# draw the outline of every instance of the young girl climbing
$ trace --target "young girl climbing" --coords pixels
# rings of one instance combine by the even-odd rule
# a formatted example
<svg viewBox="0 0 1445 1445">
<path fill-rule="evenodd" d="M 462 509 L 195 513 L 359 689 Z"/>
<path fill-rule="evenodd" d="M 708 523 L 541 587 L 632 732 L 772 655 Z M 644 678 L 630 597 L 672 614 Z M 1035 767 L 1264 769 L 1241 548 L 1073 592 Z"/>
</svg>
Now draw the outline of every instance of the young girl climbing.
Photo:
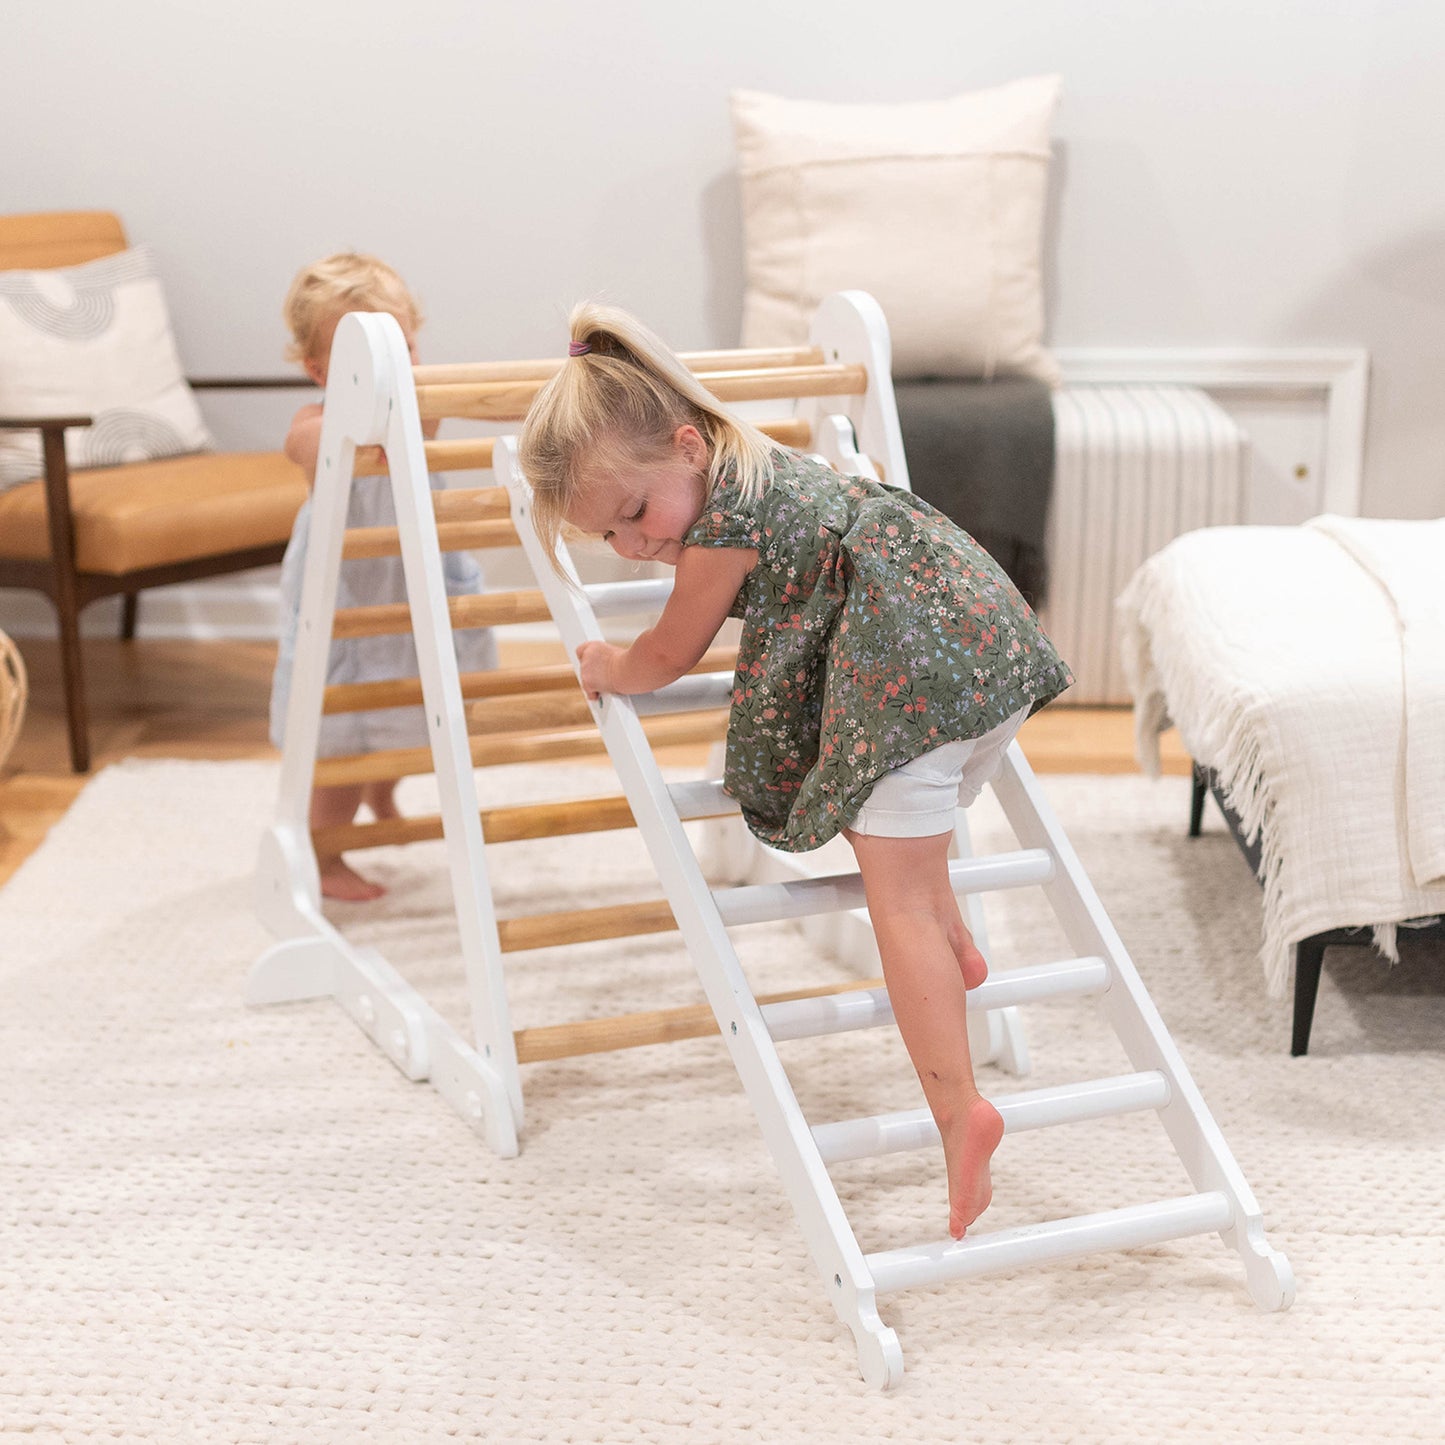
<svg viewBox="0 0 1445 1445">
<path fill-rule="evenodd" d="M 776 848 L 808 851 L 842 831 L 854 849 L 897 1023 L 941 1134 L 947 1166 L 951 1235 L 958 1239 L 991 1201 L 990 1160 L 1004 1132 L 1000 1113 L 977 1091 L 966 1029 L 966 991 L 984 981 L 988 968 L 964 924 L 948 878 L 948 856 L 955 807 L 969 804 L 996 772 L 1020 722 L 1073 681 L 1029 608 L 997 564 L 961 529 L 913 494 L 834 473 L 822 464 L 781 448 L 720 406 L 657 337 L 622 311 L 585 303 L 571 315 L 570 360 L 537 398 L 521 434 L 520 457 L 544 545 L 553 550 L 563 524 L 600 537 L 624 558 L 660 561 L 675 567 L 675 587 L 656 624 L 627 647 L 588 642 L 578 650 L 580 677 L 588 696 L 650 692 L 691 670 L 729 615 L 743 619 L 723 779 L 755 835 Z"/>
</svg>

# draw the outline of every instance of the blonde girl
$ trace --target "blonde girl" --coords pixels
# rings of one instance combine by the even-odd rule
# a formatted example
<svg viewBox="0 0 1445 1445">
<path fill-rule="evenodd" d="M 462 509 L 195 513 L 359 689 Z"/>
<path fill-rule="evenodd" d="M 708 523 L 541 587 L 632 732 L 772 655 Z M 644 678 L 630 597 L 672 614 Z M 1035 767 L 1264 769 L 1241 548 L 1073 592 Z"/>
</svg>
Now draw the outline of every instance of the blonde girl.
<svg viewBox="0 0 1445 1445">
<path fill-rule="evenodd" d="M 416 337 L 423 320 L 418 304 L 399 274 L 375 256 L 341 251 L 305 266 L 293 280 L 282 309 L 292 340 L 286 352 L 320 388 L 326 386 L 332 342 L 341 317 L 352 311 L 389 313 L 399 322 L 415 361 Z M 395 708 L 368 712 L 329 715 L 322 719 L 319 751 L 323 757 L 426 744 L 423 716 L 418 708 Z M 271 740 L 282 746 L 309 531 L 310 499 L 299 512 L 281 567 L 282 625 L 270 706 Z M 332 641 L 326 684 L 330 685 L 417 675 L 415 648 L 408 634 Z M 377 818 L 396 817 L 395 782 L 313 788 L 309 818 L 313 828 L 350 823 L 363 805 Z M 338 594 L 339 608 L 407 600 L 400 557 L 343 561 Z M 354 478 L 347 527 L 395 526 L 389 477 Z M 339 853 L 318 855 L 321 889 L 325 897 L 358 903 L 379 897 L 385 889 L 356 872 Z M 322 404 L 312 402 L 296 411 L 283 446 L 286 454 L 314 483 L 322 423 Z M 448 594 L 463 595 L 483 590 L 481 570 L 469 553 L 446 553 L 444 563 Z M 495 667 L 495 645 L 489 630 L 457 633 L 458 656 L 465 670 Z M 430 477 L 433 490 L 443 486 L 441 477 Z"/>
<path fill-rule="evenodd" d="M 519 451 L 545 546 L 552 550 L 563 524 L 601 538 L 624 558 L 665 562 L 675 568 L 675 588 L 656 623 L 627 648 L 589 642 L 578 650 L 580 679 L 589 696 L 651 692 L 695 666 L 728 615 L 743 619 L 723 781 L 755 835 L 776 848 L 807 851 L 843 832 L 856 854 L 895 1017 L 944 1143 L 952 1234 L 957 1239 L 990 1203 L 990 1159 L 1002 1136 L 1002 1120 L 975 1085 L 966 1029 L 966 990 L 982 982 L 988 970 L 960 915 L 949 880 L 947 857 L 955 807 L 969 804 L 993 775 L 1021 721 L 1072 681 L 1030 609 L 994 561 L 960 528 L 912 494 L 846 476 L 779 447 L 722 408 L 653 333 L 621 311 L 586 303 L 572 313 L 569 361 L 538 398 L 524 426 Z"/>
</svg>

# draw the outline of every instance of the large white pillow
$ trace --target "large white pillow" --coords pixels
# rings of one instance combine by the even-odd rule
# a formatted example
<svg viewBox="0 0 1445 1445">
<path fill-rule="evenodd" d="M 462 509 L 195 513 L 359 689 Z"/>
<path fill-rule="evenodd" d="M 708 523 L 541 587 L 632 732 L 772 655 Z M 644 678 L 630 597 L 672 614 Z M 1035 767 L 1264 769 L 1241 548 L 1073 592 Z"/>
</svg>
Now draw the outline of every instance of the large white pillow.
<svg viewBox="0 0 1445 1445">
<path fill-rule="evenodd" d="M 66 433 L 67 461 L 72 468 L 100 467 L 214 448 L 179 362 L 163 294 L 148 249 L 140 247 L 76 266 L 28 271 L 0 271 L 0 415 L 7 417 L 89 415 L 95 424 Z M 0 489 L 42 474 L 43 467 L 39 433 L 2 431 L 0 435 Z"/>
<path fill-rule="evenodd" d="M 1040 258 L 1048 181 L 1051 122 L 1060 91 L 1060 77 L 1044 75 L 940 101 L 893 104 L 846 104 L 792 100 L 745 90 L 732 93 L 732 110 L 741 179 L 747 277 L 742 338 L 744 346 L 794 345 L 806 339 L 809 318 L 824 295 L 853 287 L 873 293 L 889 320 L 897 376 L 991 377 L 996 374 L 1033 375 L 1057 385 L 1057 366 L 1043 344 L 1044 314 Z"/>
</svg>

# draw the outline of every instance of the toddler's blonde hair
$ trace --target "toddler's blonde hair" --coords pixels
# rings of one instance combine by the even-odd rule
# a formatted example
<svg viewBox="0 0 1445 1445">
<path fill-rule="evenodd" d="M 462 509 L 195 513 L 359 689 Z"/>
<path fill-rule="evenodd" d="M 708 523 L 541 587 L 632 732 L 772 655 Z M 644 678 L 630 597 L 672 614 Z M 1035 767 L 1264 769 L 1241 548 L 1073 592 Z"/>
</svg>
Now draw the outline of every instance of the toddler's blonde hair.
<svg viewBox="0 0 1445 1445">
<path fill-rule="evenodd" d="M 540 538 L 555 567 L 557 539 L 567 513 L 587 481 L 583 474 L 664 460 L 671 455 L 676 428 L 689 423 L 697 428 L 708 446 L 707 494 L 725 473 L 735 472 L 744 500 L 753 500 L 772 481 L 775 446 L 763 433 L 727 411 L 655 334 L 622 309 L 585 301 L 574 308 L 568 323 L 573 348 L 587 347 L 586 353 L 572 356 L 542 390 L 529 410 L 519 441 L 519 461 L 533 495 L 533 518 Z"/>
<path fill-rule="evenodd" d="M 389 266 L 371 254 L 338 251 L 306 266 L 296 275 L 283 302 L 282 314 L 293 338 L 285 353 L 291 361 L 322 360 L 314 351 L 327 322 L 351 311 L 385 312 L 394 316 L 409 336 L 416 333 L 424 319 L 417 302 L 401 277 Z"/>
</svg>

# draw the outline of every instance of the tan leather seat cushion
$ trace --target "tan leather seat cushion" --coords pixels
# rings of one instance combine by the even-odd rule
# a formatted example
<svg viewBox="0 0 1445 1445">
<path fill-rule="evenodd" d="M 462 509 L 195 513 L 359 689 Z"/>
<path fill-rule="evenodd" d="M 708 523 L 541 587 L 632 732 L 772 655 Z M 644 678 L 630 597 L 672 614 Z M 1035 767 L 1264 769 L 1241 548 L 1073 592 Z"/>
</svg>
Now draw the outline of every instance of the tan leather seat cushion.
<svg viewBox="0 0 1445 1445">
<path fill-rule="evenodd" d="M 70 480 L 78 570 L 112 575 L 286 541 L 307 488 L 300 470 L 278 452 L 206 453 L 72 473 Z M 0 494 L 0 557 L 42 559 L 50 555 L 43 481 L 35 480 Z"/>
</svg>

